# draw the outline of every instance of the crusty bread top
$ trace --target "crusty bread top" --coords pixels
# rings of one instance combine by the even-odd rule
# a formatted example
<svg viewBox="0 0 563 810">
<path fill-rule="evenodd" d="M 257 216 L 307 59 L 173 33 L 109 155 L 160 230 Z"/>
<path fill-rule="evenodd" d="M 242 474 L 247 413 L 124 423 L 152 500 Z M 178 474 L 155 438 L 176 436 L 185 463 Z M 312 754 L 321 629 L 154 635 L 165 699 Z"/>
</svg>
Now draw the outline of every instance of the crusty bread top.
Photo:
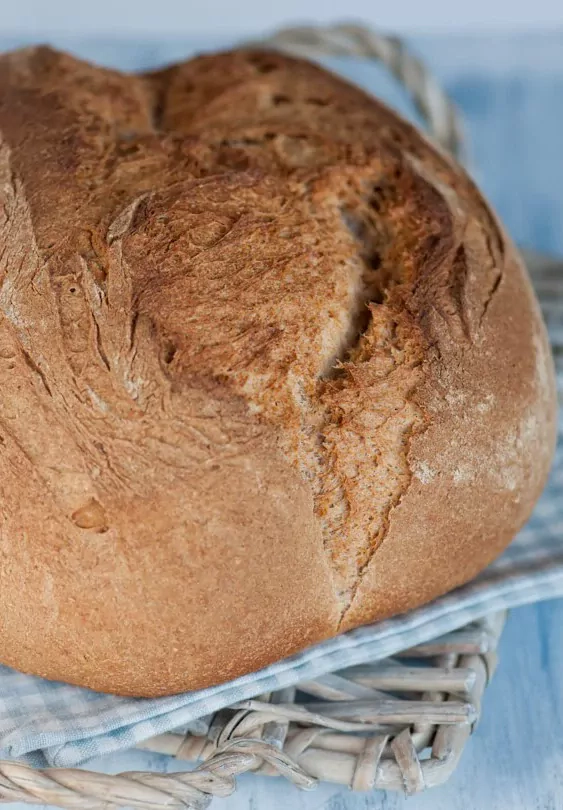
<svg viewBox="0 0 563 810">
<path fill-rule="evenodd" d="M 0 58 L 0 173 L 4 202 L 0 355 L 20 370 L 1 385 L 0 420 L 13 444 L 10 472 L 3 475 L 6 522 L 15 534 L 35 531 L 40 511 L 44 534 L 43 605 L 58 615 L 74 591 L 108 585 L 104 598 L 127 615 L 121 643 L 132 648 L 127 622 L 150 641 L 151 606 L 145 619 L 133 616 L 135 572 L 143 568 L 146 543 L 166 541 L 183 565 L 197 567 L 199 600 L 205 599 L 207 569 L 219 570 L 217 535 L 221 534 L 222 561 L 237 553 L 213 523 L 220 520 L 243 531 L 276 522 L 276 553 L 265 543 L 261 564 L 301 581 L 295 596 L 309 616 L 300 632 L 297 616 L 283 640 L 256 641 L 247 669 L 343 628 L 416 604 L 467 578 L 496 554 L 526 517 L 545 479 L 554 437 L 553 380 L 543 327 L 525 275 L 493 214 L 465 173 L 406 123 L 366 94 L 307 62 L 261 51 L 238 51 L 193 60 L 149 75 L 128 76 L 89 65 L 47 48 L 36 48 Z M 263 611 L 263 601 L 240 581 L 225 598 L 225 613 Z M 200 665 L 199 686 L 246 670 L 238 652 L 232 665 Z M 83 610 L 91 625 L 119 634 L 94 593 Z M 467 533 L 476 548 L 487 525 L 493 536 L 490 548 L 454 553 Z M 34 477 L 34 502 L 22 511 L 19 503 L 26 476 Z M 128 675 L 116 665 L 111 688 L 129 692 Z M 162 589 L 154 604 L 176 588 L 161 562 Z M 428 538 L 451 528 L 451 552 Z M 401 555 L 410 556 L 425 573 L 418 583 Z M 52 572 L 54 547 L 71 573 Z M 38 552 L 31 548 L 25 567 L 31 582 Z M 84 679 L 84 663 L 70 663 L 71 679 Z M 172 689 L 163 675 L 148 692 Z M 39 645 L 30 627 L 29 651 Z M 407 516 L 397 541 L 392 531 Z M 105 554 L 120 562 L 104 567 Z M 201 640 L 213 632 L 203 622 Z"/>
</svg>

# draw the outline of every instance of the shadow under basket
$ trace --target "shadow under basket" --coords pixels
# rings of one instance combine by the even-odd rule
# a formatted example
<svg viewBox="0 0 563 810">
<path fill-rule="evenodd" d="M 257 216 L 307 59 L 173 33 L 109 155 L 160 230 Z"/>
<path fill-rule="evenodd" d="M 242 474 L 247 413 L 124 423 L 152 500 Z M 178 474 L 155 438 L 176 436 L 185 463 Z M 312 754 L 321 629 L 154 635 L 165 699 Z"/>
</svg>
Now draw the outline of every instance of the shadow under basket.
<svg viewBox="0 0 563 810">
<path fill-rule="evenodd" d="M 91 810 L 123 806 L 153 810 L 169 808 L 206 808 L 214 797 L 225 797 L 236 791 L 236 776 L 246 772 L 287 779 L 301 789 L 313 789 L 320 780 L 337 783 L 358 791 L 381 789 L 414 793 L 445 782 L 453 772 L 479 717 L 482 696 L 497 664 L 496 649 L 507 614 L 503 612 L 492 614 L 444 636 L 399 653 L 390 658 L 352 667 L 236 704 L 215 714 L 205 735 L 167 733 L 148 740 L 138 747 L 195 763 L 192 771 L 165 774 L 138 772 L 109 775 L 76 769 L 34 769 L 17 762 L 0 762 L 0 801 L 43 803 Z"/>
</svg>

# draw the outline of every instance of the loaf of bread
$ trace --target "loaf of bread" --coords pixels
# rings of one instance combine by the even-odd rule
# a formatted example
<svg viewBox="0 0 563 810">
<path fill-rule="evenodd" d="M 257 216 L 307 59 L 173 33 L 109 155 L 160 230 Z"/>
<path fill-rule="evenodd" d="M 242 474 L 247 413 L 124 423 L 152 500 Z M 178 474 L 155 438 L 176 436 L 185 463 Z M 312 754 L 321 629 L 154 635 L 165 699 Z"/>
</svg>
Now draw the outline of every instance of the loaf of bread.
<svg viewBox="0 0 563 810">
<path fill-rule="evenodd" d="M 342 631 L 416 607 L 470 579 L 502 551 L 528 516 L 546 478 L 556 434 L 553 366 L 540 313 L 522 264 L 494 214 L 463 170 L 380 102 L 312 64 L 267 51 L 243 50 L 198 58 L 152 74 L 124 76 L 47 48 L 32 48 L 0 57 L 0 661 L 18 670 L 114 693 L 155 696 L 208 686 L 259 668 Z"/>
</svg>

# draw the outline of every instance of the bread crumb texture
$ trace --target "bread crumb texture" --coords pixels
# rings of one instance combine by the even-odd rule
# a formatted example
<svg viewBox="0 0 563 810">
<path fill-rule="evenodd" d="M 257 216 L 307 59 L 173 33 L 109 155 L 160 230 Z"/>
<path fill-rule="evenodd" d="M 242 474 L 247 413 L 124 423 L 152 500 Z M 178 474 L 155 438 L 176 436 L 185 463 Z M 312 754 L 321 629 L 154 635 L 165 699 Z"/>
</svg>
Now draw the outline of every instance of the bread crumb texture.
<svg viewBox="0 0 563 810">
<path fill-rule="evenodd" d="M 47 48 L 31 48 L 0 57 L 0 646 L 5 663 L 42 675 L 127 694 L 159 694 L 208 685 L 257 668 L 338 631 L 415 606 L 468 579 L 500 552 L 527 516 L 545 480 L 553 447 L 555 417 L 553 373 L 541 318 L 521 264 L 493 214 L 465 173 L 386 107 L 317 66 L 274 53 L 250 50 L 200 57 L 148 75 L 120 75 Z"/>
</svg>

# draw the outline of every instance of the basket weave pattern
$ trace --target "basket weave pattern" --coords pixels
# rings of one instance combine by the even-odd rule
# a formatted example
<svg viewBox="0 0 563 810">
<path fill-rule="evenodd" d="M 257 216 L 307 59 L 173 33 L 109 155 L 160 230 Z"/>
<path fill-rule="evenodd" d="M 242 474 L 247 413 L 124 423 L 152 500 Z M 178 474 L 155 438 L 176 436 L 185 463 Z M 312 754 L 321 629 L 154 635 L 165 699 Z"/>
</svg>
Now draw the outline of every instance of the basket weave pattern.
<svg viewBox="0 0 563 810">
<path fill-rule="evenodd" d="M 0 802 L 44 803 L 83 810 L 108 810 L 122 806 L 151 810 L 207 807 L 213 797 L 229 796 L 236 788 L 236 776 L 249 771 L 269 776 L 282 776 L 304 790 L 313 788 L 319 780 L 335 782 L 356 790 L 389 789 L 412 793 L 445 782 L 453 771 L 479 715 L 482 695 L 496 665 L 496 649 L 505 619 L 504 613 L 487 617 L 450 634 L 386 660 L 358 666 L 231 706 L 215 715 L 205 736 L 167 734 L 151 739 L 139 747 L 199 764 L 192 771 L 167 774 L 139 772 L 110 775 L 75 769 L 34 770 L 19 762 L 0 762 Z M 461 160 L 462 156 L 461 127 L 454 107 L 418 59 L 407 52 L 398 39 L 381 35 L 358 26 L 288 29 L 261 43 L 307 56 L 356 56 L 382 62 L 409 91 L 435 142 Z M 527 256 L 528 264 L 539 282 L 544 314 L 563 328 L 563 290 L 560 269 L 541 257 Z M 559 328 L 555 354 L 563 371 L 563 332 Z"/>
<path fill-rule="evenodd" d="M 444 782 L 453 771 L 479 715 L 482 695 L 496 665 L 496 649 L 506 615 L 500 612 L 389 659 L 355 667 L 233 705 L 215 714 L 206 736 L 167 734 L 153 738 L 138 747 L 190 761 L 200 761 L 193 771 L 164 774 L 133 772 L 114 776 L 74 769 L 35 770 L 16 762 L 0 762 L 0 800 L 55 804 L 62 807 L 95 810 L 124 806 L 150 810 L 190 808 L 204 810 L 213 798 L 228 796 L 236 790 L 236 776 L 249 771 L 269 776 L 283 776 L 301 789 L 312 789 L 320 779 L 346 785 L 355 790 L 390 789 L 413 793 Z"/>
</svg>

